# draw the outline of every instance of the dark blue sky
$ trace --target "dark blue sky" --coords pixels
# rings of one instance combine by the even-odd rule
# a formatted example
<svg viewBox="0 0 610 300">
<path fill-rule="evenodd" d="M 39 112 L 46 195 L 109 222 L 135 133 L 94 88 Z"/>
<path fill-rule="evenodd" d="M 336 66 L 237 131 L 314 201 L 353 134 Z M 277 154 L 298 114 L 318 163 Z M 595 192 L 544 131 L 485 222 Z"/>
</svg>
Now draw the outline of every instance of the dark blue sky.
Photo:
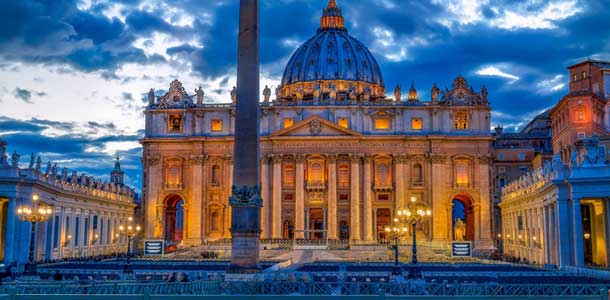
<svg viewBox="0 0 610 300">
<path fill-rule="evenodd" d="M 178 77 L 190 91 L 201 84 L 206 91 L 207 101 L 228 102 L 228 93 L 235 80 L 238 1 L 160 0 L 150 1 L 130 0 L 108 1 L 82 0 L 4 0 L 0 17 L 0 137 L 9 142 L 9 151 L 17 150 L 28 157 L 31 152 L 42 153 L 45 162 L 51 160 L 89 174 L 106 175 L 112 167 L 112 154 L 119 149 L 131 184 L 140 189 L 140 149 L 137 143 L 143 128 L 143 96 L 149 88 L 166 89 L 171 80 Z M 537 1 L 496 0 L 443 0 L 421 1 L 391 0 L 336 1 L 343 10 L 349 32 L 369 47 L 379 62 L 388 91 L 398 84 L 407 87 L 414 81 L 421 98 L 428 99 L 431 86 L 435 81 L 440 87 L 449 86 L 456 75 L 463 74 L 476 89 L 487 84 L 493 112 L 492 123 L 515 130 L 536 114 L 554 105 L 566 91 L 566 66 L 587 58 L 610 59 L 610 1 L 562 0 Z M 303 42 L 315 33 L 326 0 L 261 0 L 261 42 L 262 84 L 277 85 L 290 54 Z"/>
</svg>

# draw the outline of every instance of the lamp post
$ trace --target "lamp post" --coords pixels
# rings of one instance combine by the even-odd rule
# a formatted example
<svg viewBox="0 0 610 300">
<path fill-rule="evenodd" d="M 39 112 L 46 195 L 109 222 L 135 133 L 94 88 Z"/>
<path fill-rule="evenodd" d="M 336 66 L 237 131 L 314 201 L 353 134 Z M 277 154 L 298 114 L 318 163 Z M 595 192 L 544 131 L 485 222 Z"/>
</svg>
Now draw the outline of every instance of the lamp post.
<svg viewBox="0 0 610 300">
<path fill-rule="evenodd" d="M 127 236 L 127 253 L 126 264 L 124 268 L 124 273 L 132 273 L 132 271 L 130 267 L 131 245 L 132 238 L 139 233 L 141 229 L 140 225 L 132 225 L 133 219 L 134 218 L 130 217 L 129 216 L 128 221 L 126 226 L 122 225 L 119 226 L 119 229 L 120 233 Z"/>
<path fill-rule="evenodd" d="M 417 201 L 417 197 L 412 196 L 410 202 L 407 206 L 408 209 L 398 210 L 394 219 L 393 218 L 394 224 L 392 228 L 386 227 L 385 230 L 393 235 L 395 239 L 395 244 L 394 248 L 395 252 L 395 264 L 393 274 L 397 275 L 400 274 L 398 259 L 398 240 L 400 236 L 408 231 L 408 227 L 411 226 L 412 240 L 412 259 L 408 277 L 410 279 L 421 279 L 421 272 L 417 265 L 417 251 L 416 230 L 416 226 L 424 220 L 433 214 L 426 204 Z"/>
<path fill-rule="evenodd" d="M 52 213 L 52 208 L 43 203 L 39 202 L 39 195 L 35 192 L 32 196 L 32 206 L 23 205 L 17 208 L 17 214 L 20 221 L 27 222 L 31 224 L 29 251 L 28 261 L 24 267 L 24 275 L 36 275 L 37 269 L 35 259 L 35 250 L 36 242 L 35 240 L 36 224 L 47 221 L 50 217 Z"/>
</svg>

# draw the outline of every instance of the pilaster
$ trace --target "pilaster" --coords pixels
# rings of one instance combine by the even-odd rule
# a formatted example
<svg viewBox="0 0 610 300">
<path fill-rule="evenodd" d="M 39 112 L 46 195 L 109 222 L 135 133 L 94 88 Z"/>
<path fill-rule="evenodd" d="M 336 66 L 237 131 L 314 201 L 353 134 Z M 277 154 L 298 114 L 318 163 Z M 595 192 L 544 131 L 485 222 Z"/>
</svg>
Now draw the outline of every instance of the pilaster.
<svg viewBox="0 0 610 300">
<path fill-rule="evenodd" d="M 304 186 L 305 182 L 304 177 L 304 157 L 301 155 L 296 155 L 295 193 L 295 239 L 303 239 L 305 236 L 303 230 L 305 230 L 305 222 L 304 213 L 305 208 L 304 201 Z"/>
<path fill-rule="evenodd" d="M 337 169 L 336 165 L 337 155 L 328 155 L 329 169 L 329 180 L 328 198 L 327 205 L 328 203 L 327 216 L 327 227 L 328 239 L 335 240 L 338 238 L 337 233 Z"/>
<path fill-rule="evenodd" d="M 372 226 L 372 187 L 371 164 L 371 159 L 369 155 L 364 155 L 364 174 L 363 189 L 364 193 L 363 198 L 363 225 L 364 241 L 373 241 Z"/>
<path fill-rule="evenodd" d="M 281 202 L 282 192 L 281 167 L 282 159 L 281 155 L 272 155 L 273 165 L 273 183 L 272 187 L 273 191 L 272 223 L 272 239 L 280 239 L 282 236 L 282 214 L 281 216 L 282 209 Z"/>
<path fill-rule="evenodd" d="M 350 168 L 351 174 L 350 207 L 350 241 L 361 241 L 360 214 L 360 163 L 362 155 L 356 154 L 350 154 L 350 159 L 351 163 Z"/>
</svg>

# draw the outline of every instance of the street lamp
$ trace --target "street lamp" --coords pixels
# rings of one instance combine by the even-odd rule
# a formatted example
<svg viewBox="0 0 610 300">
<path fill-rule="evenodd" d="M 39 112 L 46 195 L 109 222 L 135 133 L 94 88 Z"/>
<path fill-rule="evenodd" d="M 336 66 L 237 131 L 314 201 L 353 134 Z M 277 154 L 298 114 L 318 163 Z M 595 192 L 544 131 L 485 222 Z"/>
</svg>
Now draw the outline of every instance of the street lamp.
<svg viewBox="0 0 610 300">
<path fill-rule="evenodd" d="M 394 224 L 393 228 L 387 227 L 384 230 L 394 236 L 395 242 L 394 250 L 395 252 L 395 264 L 393 274 L 396 275 L 400 274 L 398 258 L 398 240 L 400 236 L 408 231 L 408 227 L 411 226 L 412 242 L 412 259 L 408 277 L 410 279 L 421 279 L 421 272 L 417 266 L 417 253 L 416 230 L 416 226 L 425 219 L 430 217 L 433 214 L 426 204 L 417 201 L 417 197 L 411 197 L 410 202 L 407 206 L 408 209 L 398 210 L 394 219 L 393 218 Z"/>
<path fill-rule="evenodd" d="M 132 225 L 133 219 L 132 217 L 128 217 L 128 221 L 126 226 L 122 225 L 119 226 L 119 233 L 127 236 L 127 253 L 126 264 L 124 268 L 124 273 L 132 273 L 132 271 L 130 267 L 131 245 L 131 241 L 133 237 L 138 234 L 141 230 L 141 229 L 140 225 Z"/>
<path fill-rule="evenodd" d="M 35 238 L 36 224 L 47 221 L 53 212 L 51 207 L 39 202 L 39 195 L 35 192 L 32 196 L 32 206 L 23 205 L 17 208 L 17 214 L 20 221 L 32 223 L 31 224 L 30 240 L 28 262 L 24 265 L 24 275 L 36 275 L 37 271 L 36 264 L 34 256 L 36 243 Z"/>
</svg>

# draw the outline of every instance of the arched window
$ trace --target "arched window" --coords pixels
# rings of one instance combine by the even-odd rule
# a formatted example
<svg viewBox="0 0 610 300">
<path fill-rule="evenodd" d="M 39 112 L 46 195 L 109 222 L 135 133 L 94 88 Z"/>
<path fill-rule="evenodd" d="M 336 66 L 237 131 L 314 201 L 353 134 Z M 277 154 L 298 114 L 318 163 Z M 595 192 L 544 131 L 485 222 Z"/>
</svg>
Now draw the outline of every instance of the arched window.
<svg viewBox="0 0 610 300">
<path fill-rule="evenodd" d="M 215 164 L 212 168 L 211 177 L 211 182 L 212 186 L 219 186 L 220 184 L 220 166 L 216 165 Z"/>
<path fill-rule="evenodd" d="M 423 185 L 423 170 L 421 164 L 417 163 L 413 165 L 412 180 L 414 185 Z"/>
<path fill-rule="evenodd" d="M 349 165 L 344 162 L 339 164 L 338 171 L 338 185 L 341 187 L 348 187 L 349 185 Z"/>
<path fill-rule="evenodd" d="M 389 184 L 388 167 L 388 165 L 384 163 L 382 163 L 378 165 L 378 179 L 377 183 L 381 186 L 385 186 Z"/>
<path fill-rule="evenodd" d="M 457 161 L 455 167 L 456 179 L 456 184 L 461 185 L 465 185 L 469 184 L 469 167 L 468 162 L 462 161 L 458 162 Z"/>
<path fill-rule="evenodd" d="M 284 185 L 287 186 L 294 186 L 295 182 L 295 174 L 294 165 L 291 163 L 287 163 L 284 167 Z"/>
</svg>

